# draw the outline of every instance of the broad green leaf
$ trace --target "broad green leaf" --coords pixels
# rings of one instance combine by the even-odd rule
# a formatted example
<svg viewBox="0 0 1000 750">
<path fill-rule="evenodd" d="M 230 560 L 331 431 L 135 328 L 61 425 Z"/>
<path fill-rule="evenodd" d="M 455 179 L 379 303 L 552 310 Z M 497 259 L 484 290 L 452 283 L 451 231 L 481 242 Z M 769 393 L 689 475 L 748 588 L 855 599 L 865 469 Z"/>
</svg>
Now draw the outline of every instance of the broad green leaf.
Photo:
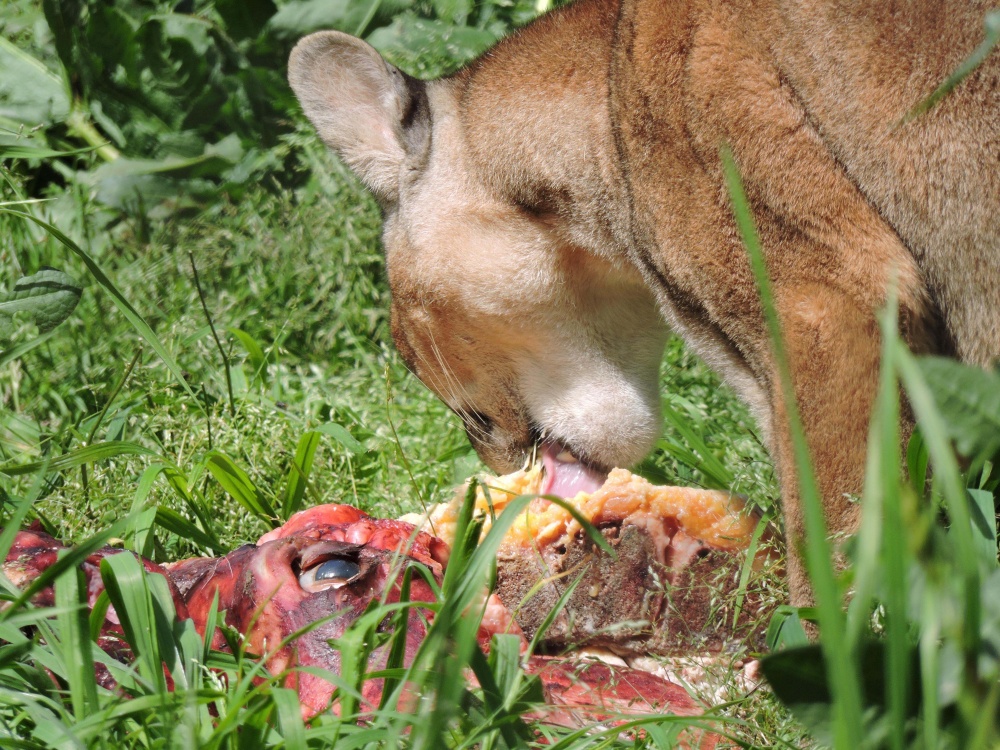
<svg viewBox="0 0 1000 750">
<path fill-rule="evenodd" d="M 17 313 L 21 313 L 36 324 L 40 333 L 45 333 L 53 329 L 70 316 L 80 299 L 82 289 L 73 278 L 61 271 L 50 268 L 44 268 L 34 274 L 19 279 L 10 292 L 0 293 L 0 333 L 2 333 L 2 324 L 5 317 L 9 318 Z"/>
<path fill-rule="evenodd" d="M 833 744 L 831 726 L 833 718 L 832 699 L 827 681 L 827 671 L 821 647 L 817 645 L 805 645 L 770 654 L 761 660 L 761 670 L 775 694 L 792 713 L 810 729 L 816 739 L 828 746 Z"/>
<path fill-rule="evenodd" d="M 805 632 L 799 613 L 799 608 L 781 605 L 774 611 L 769 622 L 765 638 L 768 650 L 774 652 L 785 649 L 808 645 L 809 639 Z"/>
<path fill-rule="evenodd" d="M 480 55 L 497 40 L 497 36 L 490 31 L 468 26 L 456 25 L 441 20 L 421 18 L 411 13 L 403 13 L 395 18 L 390 25 L 377 29 L 367 36 L 367 41 L 386 57 L 408 68 L 410 73 L 425 77 L 434 76 L 449 72 Z"/>
<path fill-rule="evenodd" d="M 761 660 L 762 672 L 778 698 L 801 721 L 809 728 L 818 742 L 828 746 L 837 730 L 833 699 L 829 681 L 829 670 L 824 652 L 820 645 L 807 645 L 770 654 Z M 864 641 L 860 649 L 859 689 L 864 711 L 864 719 L 859 719 L 858 731 L 868 738 L 874 736 L 875 728 L 884 722 L 886 686 L 887 681 L 885 644 L 880 641 Z M 906 685 L 905 706 L 907 718 L 912 721 L 919 705 L 919 682 L 911 681 Z M 916 649 L 912 645 L 907 648 L 907 658 L 910 663 L 909 674 L 919 674 L 919 667 Z M 855 747 L 883 747 L 869 742 Z"/>
<path fill-rule="evenodd" d="M 930 388 L 949 437 L 959 453 L 975 462 L 992 457 L 1000 448 L 1000 373 L 962 364 L 950 359 L 939 357 L 922 357 L 917 360 L 921 372 Z"/>
<path fill-rule="evenodd" d="M 214 7 L 222 18 L 230 36 L 237 40 L 257 36 L 270 18 L 274 15 L 277 9 L 273 0 L 215 0 Z"/>
<path fill-rule="evenodd" d="M 472 0 L 431 0 L 436 14 L 443 21 L 452 23 L 458 26 L 464 26 L 473 8 L 473 4 Z"/>
<path fill-rule="evenodd" d="M 100 167 L 95 173 L 96 179 L 141 175 L 168 174 L 179 177 L 197 177 L 215 174 L 237 162 L 243 155 L 243 150 L 238 137 L 230 135 L 216 143 L 205 146 L 202 154 L 186 158 L 171 157 L 160 160 L 120 159 Z"/>
<path fill-rule="evenodd" d="M 122 209 L 130 208 L 141 202 L 145 207 L 152 207 L 164 200 L 176 198 L 179 192 L 196 198 L 211 196 L 217 192 L 219 186 L 212 180 L 219 178 L 236 164 L 244 155 L 238 137 L 234 134 L 216 144 L 206 146 L 202 154 L 190 158 L 169 157 L 157 160 L 119 158 L 101 166 L 87 175 L 86 180 L 95 186 L 98 200 L 111 207 Z"/>
<path fill-rule="evenodd" d="M 280 39 L 292 40 L 318 30 L 335 29 L 356 35 L 363 34 L 367 26 L 374 20 L 386 20 L 413 4 L 411 0 L 367 0 L 361 3 L 357 0 L 293 0 L 284 4 L 268 21 L 267 29 L 270 34 Z"/>
<path fill-rule="evenodd" d="M 63 81 L 60 77 L 46 68 L 44 64 L 0 35 L 0 117 L 7 118 L 28 128 L 62 121 L 69 115 L 70 104 Z"/>
</svg>

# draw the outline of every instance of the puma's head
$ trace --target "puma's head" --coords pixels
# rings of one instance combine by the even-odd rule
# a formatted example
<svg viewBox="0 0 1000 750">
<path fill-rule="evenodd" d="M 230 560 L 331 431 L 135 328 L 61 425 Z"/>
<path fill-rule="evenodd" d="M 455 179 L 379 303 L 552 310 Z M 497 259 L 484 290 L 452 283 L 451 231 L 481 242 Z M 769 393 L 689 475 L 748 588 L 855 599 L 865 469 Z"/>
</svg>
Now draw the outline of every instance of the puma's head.
<svg viewBox="0 0 1000 750">
<path fill-rule="evenodd" d="M 411 370 L 460 417 L 476 450 L 487 464 L 500 473 L 520 467 L 537 446 L 544 445 L 551 457 L 572 455 L 596 470 L 629 465 L 644 457 L 659 434 L 658 367 L 666 334 L 655 303 L 637 271 L 580 246 L 560 214 L 505 197 L 479 155 L 486 149 L 497 163 L 510 165 L 519 158 L 517 147 L 505 154 L 503 141 L 484 144 L 480 137 L 496 139 L 501 127 L 486 135 L 470 131 L 463 117 L 464 99 L 472 93 L 460 77 L 424 83 L 400 73 L 363 41 L 335 32 L 320 32 L 305 39 L 293 50 L 289 67 L 291 85 L 323 140 L 354 170 L 377 197 L 384 210 L 384 240 L 391 291 L 393 338 Z"/>
</svg>

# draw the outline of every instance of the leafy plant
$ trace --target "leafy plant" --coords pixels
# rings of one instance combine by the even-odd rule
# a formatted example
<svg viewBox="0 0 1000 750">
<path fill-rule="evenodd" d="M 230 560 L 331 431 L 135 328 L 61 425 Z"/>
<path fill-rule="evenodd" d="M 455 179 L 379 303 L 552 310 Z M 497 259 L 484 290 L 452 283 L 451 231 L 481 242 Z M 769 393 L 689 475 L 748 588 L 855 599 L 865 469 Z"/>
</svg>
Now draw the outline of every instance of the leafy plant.
<svg viewBox="0 0 1000 750">
<path fill-rule="evenodd" d="M 48 334 L 71 315 L 79 301 L 82 290 L 70 276 L 53 268 L 42 268 L 35 274 L 20 278 L 9 292 L 0 293 L 0 345 L 6 345 L 0 352 L 0 364 L 20 356 L 44 342 Z"/>
<path fill-rule="evenodd" d="M 36 326 L 39 333 L 46 333 L 68 318 L 78 303 L 82 290 L 71 277 L 60 271 L 50 268 L 44 268 L 35 274 L 18 280 L 10 292 L 0 294 L 0 337 L 10 339 L 13 334 L 16 316 L 22 316 Z"/>
<path fill-rule="evenodd" d="M 266 173 L 292 183 L 297 176 L 285 165 L 290 153 L 279 142 L 289 131 L 298 109 L 282 73 L 291 45 L 302 35 L 321 28 L 336 28 L 364 37 L 404 68 L 423 76 L 442 74 L 479 54 L 518 23 L 524 23 L 541 10 L 532 2 L 457 2 L 298 0 L 277 4 L 272 0 L 43 0 L 44 15 L 31 43 L 18 45 L 0 38 L 0 157 L 40 158 L 63 154 L 57 168 L 62 179 L 78 182 L 103 204 L 118 211 L 163 217 L 183 208 L 197 208 L 225 196 L 236 197 Z M 89 149 L 68 153 L 82 142 Z"/>
<path fill-rule="evenodd" d="M 983 477 L 983 481 L 988 481 L 991 488 L 996 488 L 997 478 L 992 473 L 1000 446 L 1000 372 L 984 370 L 963 365 L 953 360 L 939 357 L 925 357 L 918 360 L 921 375 L 932 392 L 935 404 L 942 417 L 946 435 L 953 443 L 959 454 L 971 461 L 970 479 L 975 478 L 977 472 L 989 462 L 989 469 Z"/>
</svg>

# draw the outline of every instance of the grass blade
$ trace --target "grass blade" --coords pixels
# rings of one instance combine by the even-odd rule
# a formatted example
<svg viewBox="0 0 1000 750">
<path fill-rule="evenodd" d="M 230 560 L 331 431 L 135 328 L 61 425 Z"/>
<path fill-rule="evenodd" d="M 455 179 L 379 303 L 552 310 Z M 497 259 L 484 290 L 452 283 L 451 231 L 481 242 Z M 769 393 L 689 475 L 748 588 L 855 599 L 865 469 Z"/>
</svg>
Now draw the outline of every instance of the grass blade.
<svg viewBox="0 0 1000 750">
<path fill-rule="evenodd" d="M 331 437 L 335 440 L 343 447 L 354 454 L 359 454 L 364 452 L 364 446 L 355 438 L 350 433 L 346 428 L 339 424 L 330 422 L 319 426 L 315 430 Z"/>
<path fill-rule="evenodd" d="M 0 467 L 0 474 L 15 476 L 30 474 L 44 470 L 47 472 L 63 470 L 121 455 L 135 455 L 156 456 L 155 452 L 134 443 L 123 441 L 108 441 L 94 444 L 75 449 L 55 458 L 23 464 L 9 463 Z"/>
<path fill-rule="evenodd" d="M 287 520 L 293 513 L 300 509 L 311 472 L 315 455 L 320 443 L 320 433 L 312 430 L 302 435 L 298 443 L 295 456 L 288 473 L 288 477 L 282 510 L 282 518 Z"/>
<path fill-rule="evenodd" d="M 803 427 L 793 389 L 790 368 L 782 337 L 780 323 L 761 245 L 736 164 L 728 147 L 722 150 L 723 167 L 737 225 L 749 255 L 771 340 L 793 447 L 806 535 L 805 544 L 805 562 L 816 597 L 823 651 L 826 656 L 835 707 L 835 747 L 853 750 L 861 746 L 863 721 L 860 685 L 856 658 L 848 649 L 845 634 L 845 620 L 832 562 L 832 552 L 828 538 L 822 502 L 814 474 Z"/>
<path fill-rule="evenodd" d="M 127 516 L 111 524 L 109 528 L 94 535 L 79 544 L 62 556 L 53 564 L 44 570 L 34 581 L 21 591 L 19 596 L 7 607 L 0 610 L 0 622 L 6 620 L 19 610 L 28 601 L 41 590 L 50 585 L 68 569 L 77 567 L 93 553 L 107 544 L 108 540 L 119 535 L 133 520 L 131 516 Z"/>
<path fill-rule="evenodd" d="M 904 118 L 902 124 L 912 120 L 930 110 L 944 98 L 959 84 L 980 65 L 985 61 L 1000 40 L 1000 10 L 992 10 L 986 14 L 984 20 L 985 38 L 969 56 L 959 66 L 934 92 L 910 111 Z"/>
<path fill-rule="evenodd" d="M 990 570 L 996 568 L 998 564 L 997 551 L 997 535 L 995 503 L 993 493 L 985 490 L 970 488 L 967 492 L 971 501 L 969 506 L 970 514 L 972 518 L 973 536 L 976 545 L 977 553 L 986 569 Z"/>
<path fill-rule="evenodd" d="M 229 326 L 226 330 L 240 342 L 246 351 L 253 371 L 252 381 L 259 378 L 266 387 L 267 382 L 267 369 L 268 359 L 260 346 L 252 336 L 240 329 Z"/>
<path fill-rule="evenodd" d="M 88 613 L 86 580 L 82 571 L 78 569 L 70 569 L 55 582 L 55 602 L 60 611 L 57 622 L 66 670 L 65 678 L 70 689 L 70 701 L 74 715 L 79 718 L 86 717 L 97 710 L 98 700 L 91 645 Z"/>
<path fill-rule="evenodd" d="M 868 450 L 878 454 L 877 466 L 868 466 L 875 473 L 866 484 L 874 487 L 879 499 L 871 512 L 882 511 L 884 519 L 881 545 L 882 551 L 881 568 L 885 583 L 883 601 L 886 623 L 887 658 L 886 663 L 886 701 L 889 713 L 889 732 L 891 747 L 895 750 L 903 750 L 906 731 L 906 706 L 910 685 L 910 664 L 908 575 L 910 570 L 910 552 L 906 543 L 907 533 L 902 510 L 903 482 L 900 467 L 900 448 L 902 441 L 900 426 L 899 386 L 892 352 L 898 340 L 898 299 L 894 284 L 881 321 L 882 349 L 879 389 L 873 411 Z M 870 571 L 858 570 L 860 577 L 868 577 Z M 879 572 L 873 569 L 870 574 L 873 579 Z M 866 492 L 865 501 L 870 499 Z"/>
<path fill-rule="evenodd" d="M 131 549 L 142 556 L 150 558 L 154 541 L 152 531 L 155 522 L 156 512 L 154 508 L 145 509 L 146 500 L 156 479 L 164 468 L 164 464 L 158 463 L 146 468 L 140 478 L 131 506 L 131 514 L 136 517 L 136 524 L 131 530 Z"/>
<path fill-rule="evenodd" d="M 142 566 L 134 556 L 127 554 L 108 555 L 100 563 L 101 576 L 110 600 L 118 615 L 127 641 L 131 647 L 141 675 L 150 686 L 153 694 L 165 696 L 166 686 L 163 663 L 160 653 L 155 620 L 149 591 Z"/>
<path fill-rule="evenodd" d="M 270 692 L 270 696 L 274 703 L 279 727 L 280 727 L 286 748 L 306 748 L 305 733 L 305 726 L 302 719 L 299 697 L 295 691 L 289 688 L 273 687 Z"/>
<path fill-rule="evenodd" d="M 923 593 L 921 604 L 921 624 L 918 646 L 920 661 L 920 682 L 922 690 L 922 733 L 925 748 L 939 748 L 940 714 L 939 696 L 941 644 L 941 618 L 940 595 L 935 586 L 928 586 Z"/>
<path fill-rule="evenodd" d="M 256 486 L 247 474 L 226 455 L 217 451 L 211 451 L 206 454 L 205 462 L 209 471 L 229 495 L 241 505 L 260 519 L 266 522 L 273 528 L 279 526 L 280 522 L 276 513 L 261 491 Z"/>
<path fill-rule="evenodd" d="M 16 360 L 35 348 L 46 342 L 56 334 L 57 330 L 50 330 L 50 331 L 30 339 L 14 345 L 5 350 L 0 351 L 0 367 L 4 366 L 9 362 Z"/>
<path fill-rule="evenodd" d="M 406 651 L 408 626 L 410 610 L 407 606 L 398 610 L 392 617 L 391 630 L 393 634 L 386 663 L 385 670 L 389 675 L 384 678 L 382 695 L 380 699 L 379 710 L 385 710 L 388 705 L 389 699 L 393 696 L 400 681 L 393 673 L 403 668 Z M 413 571 L 412 567 L 407 567 L 403 572 L 400 580 L 398 600 L 400 604 L 409 603 Z"/>
<path fill-rule="evenodd" d="M 768 512 L 761 515 L 760 519 L 753 533 L 749 544 L 745 552 L 745 558 L 740 572 L 733 609 L 732 627 L 735 631 L 737 627 L 745 599 L 750 577 L 753 571 L 761 538 L 771 524 L 772 518 L 772 513 Z"/>
<path fill-rule="evenodd" d="M 686 419 L 680 414 L 664 399 L 661 405 L 661 409 L 665 420 L 683 437 L 689 447 L 699 459 L 693 462 L 688 461 L 692 466 L 702 472 L 706 479 L 706 485 L 715 489 L 729 489 L 733 484 L 733 475 L 714 454 L 704 441 L 692 427 L 690 421 Z M 666 442 L 661 440 L 661 444 Z"/>
<path fill-rule="evenodd" d="M 0 560 L 6 559 L 15 538 L 32 506 L 40 495 L 44 484 L 46 472 L 39 472 L 35 477 L 26 495 L 22 498 L 16 499 L 7 498 L 6 502 L 0 504 L 0 511 L 5 511 L 7 505 L 12 505 L 9 517 L 0 516 Z M 0 581 L 12 592 L 18 591 L 0 571 Z"/>
<path fill-rule="evenodd" d="M 189 540 L 206 550 L 214 552 L 222 549 L 222 544 L 214 535 L 201 530 L 178 512 L 163 506 L 158 506 L 155 510 L 155 522 L 165 530 L 176 535 L 181 538 Z"/>
</svg>

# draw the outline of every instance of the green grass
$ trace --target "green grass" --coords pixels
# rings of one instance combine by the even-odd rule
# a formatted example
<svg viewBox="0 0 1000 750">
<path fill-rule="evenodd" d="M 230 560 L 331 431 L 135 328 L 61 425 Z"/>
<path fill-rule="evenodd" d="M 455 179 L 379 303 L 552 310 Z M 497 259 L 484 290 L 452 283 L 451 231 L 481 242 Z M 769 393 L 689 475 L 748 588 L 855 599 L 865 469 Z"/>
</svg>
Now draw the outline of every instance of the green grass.
<svg viewBox="0 0 1000 750">
<path fill-rule="evenodd" d="M 388 518 L 451 498 L 457 485 L 482 468 L 456 419 L 405 369 L 388 336 L 388 298 L 375 203 L 291 112 L 263 168 L 225 189 L 218 174 L 206 201 L 113 210 L 97 202 L 85 176 L 99 161 L 93 153 L 0 160 L 0 293 L 47 265 L 69 273 L 85 290 L 70 318 L 42 338 L 24 318 L 0 345 L 0 526 L 0 552 L 16 528 L 34 519 L 78 547 L 46 574 L 56 582 L 56 608 L 37 609 L 0 578 L 0 742 L 5 748 L 218 747 L 519 747 L 536 743 L 542 730 L 550 747 L 673 747 L 682 721 L 649 718 L 632 740 L 600 726 L 577 733 L 536 727 L 524 719 L 538 688 L 515 667 L 511 643 L 498 641 L 487 659 L 474 648 L 474 596 L 489 580 L 496 537 L 459 548 L 439 592 L 436 620 L 414 665 L 390 664 L 386 704 L 359 723 L 351 700 L 365 678 L 362 655 L 379 638 L 399 646 L 402 630 L 386 636 L 378 626 L 387 615 L 401 622 L 406 605 L 372 610 L 338 645 L 350 655 L 338 682 L 345 714 L 301 722 L 296 695 L 241 648 L 238 634 L 228 633 L 232 654 L 208 650 L 189 624 L 172 625 L 172 603 L 156 577 L 145 576 L 129 555 L 114 558 L 102 572 L 138 659 L 132 666 L 110 661 L 93 644 L 74 563 L 109 540 L 161 561 L 227 551 L 256 538 L 301 506 L 343 501 Z M 898 343 L 891 305 L 884 315 L 884 365 L 870 442 L 861 531 L 846 544 L 847 570 L 835 569 L 809 486 L 809 570 L 820 598 L 821 642 L 805 644 L 795 614 L 769 630 L 773 654 L 763 662 L 771 687 L 743 695 L 734 675 L 743 651 L 717 661 L 691 690 L 743 747 L 988 748 L 1000 743 L 1000 581 L 995 524 L 1000 375 L 913 357 Z M 656 452 L 636 469 L 659 483 L 732 488 L 768 514 L 778 511 L 775 475 L 745 407 L 675 338 L 664 353 L 661 385 L 666 426 Z M 389 57 L 412 72 L 448 70 L 533 9 L 524 2 L 477 4 L 472 14 L 459 3 L 369 5 L 380 29 Z M 20 0 L 0 10 L 0 22 L 10 39 L 51 67 L 59 66 L 37 2 Z M 921 427 L 902 464 L 897 455 L 901 385 Z M 57 122 L 27 134 L 36 148 L 79 147 L 73 128 Z M 102 660 L 130 697 L 98 688 L 90 665 Z M 395 710 L 406 684 L 437 696 L 414 710 Z M 787 596 L 780 581 L 749 575 L 776 607 Z M 749 250 L 755 249 L 751 218 L 735 201 Z M 178 689 L 165 691 L 161 663 L 170 664 Z M 471 691 L 463 678 L 470 669 L 488 689 Z M 808 458 L 799 439 L 800 475 L 808 477 Z M 10 211 L 52 222 L 51 231 Z M 764 303 L 769 299 L 765 274 L 758 268 Z M 995 12 L 986 21 L 994 42 Z"/>
<path fill-rule="evenodd" d="M 379 215 L 372 201 L 311 135 L 298 131 L 285 141 L 304 178 L 294 191 L 266 185 L 195 215 L 155 223 L 125 218 L 98 232 L 99 209 L 72 192 L 57 195 L 51 204 L 15 208 L 47 217 L 75 240 L 142 317 L 183 372 L 184 388 L 75 254 L 21 217 L 0 213 L 0 256 L 17 261 L 4 266 L 4 285 L 47 264 L 65 270 L 86 288 L 75 312 L 48 340 L 0 369 L 0 461 L 7 469 L 78 454 L 85 446 L 112 442 L 146 451 L 140 455 L 125 453 L 56 471 L 37 470 L 0 476 L 0 487 L 60 537 L 77 543 L 106 531 L 159 560 L 226 551 L 255 538 L 273 523 L 247 508 L 285 505 L 299 442 L 318 429 L 318 449 L 302 491 L 301 503 L 346 502 L 390 518 L 451 497 L 458 483 L 482 468 L 457 420 L 404 367 L 388 336 L 386 282 L 378 241 Z M 664 390 L 672 407 L 696 428 L 695 445 L 679 432 L 667 430 L 662 449 L 640 468 L 660 482 L 713 486 L 719 482 L 699 468 L 706 456 L 732 469 L 737 489 L 764 508 L 772 508 L 776 494 L 772 472 L 746 411 L 704 365 L 673 340 L 664 358 Z M 270 746 L 281 746 L 270 711 L 279 711 L 282 692 L 244 688 L 205 699 L 181 721 L 182 698 L 172 696 L 158 718 L 144 717 L 146 737 L 201 736 L 201 744 L 235 742 L 234 735 L 206 728 L 205 705 L 224 703 L 244 721 L 271 727 Z M 761 746 L 799 735 L 785 712 L 764 692 L 725 710 L 730 716 L 754 719 L 732 730 Z M 69 705 L 50 693 L 28 713 L 13 711 L 29 724 L 54 711 L 60 725 L 79 728 L 81 700 L 91 690 L 72 681 Z M 733 677 L 723 663 L 701 689 L 707 705 L 714 705 Z M 256 668 L 237 657 L 211 656 L 236 676 Z M 146 524 L 122 517 L 145 508 L 160 508 L 150 534 Z M 397 736 L 413 719 L 386 718 L 385 736 Z M 193 258 L 204 301 L 223 348 L 216 345 L 194 281 Z M 244 473 L 244 485 L 220 482 L 219 466 Z M 23 183 L 8 172 L 7 200 L 23 196 Z M 133 718 L 109 720 L 110 736 L 121 737 Z M 308 730 L 317 738 L 344 728 L 320 722 Z M 449 732 L 459 731 L 453 712 L 435 718 Z M 100 703 L 109 711 L 118 701 L 101 692 Z M 27 609 L 23 618 L 40 624 L 42 614 Z M 440 667 L 440 643 L 428 658 Z M 776 602 L 784 595 L 773 580 Z M 52 648 L 62 642 L 52 630 Z M 167 729 L 175 719 L 184 730 Z"/>
<path fill-rule="evenodd" d="M 0 489 L 6 499 L 3 520 L 18 524 L 36 516 L 58 536 L 90 547 L 114 537 L 160 561 L 228 550 L 255 538 L 299 504 L 346 501 L 382 516 L 395 516 L 451 497 L 457 484 L 481 468 L 458 422 L 404 367 L 388 339 L 387 297 L 376 207 L 343 168 L 306 131 L 296 131 L 281 144 L 302 176 L 294 191 L 265 184 L 195 215 L 178 215 L 163 223 L 125 217 L 98 231 L 101 211 L 77 191 L 56 192 L 50 204 L 11 207 L 48 218 L 80 246 L 149 325 L 168 357 L 183 369 L 183 385 L 121 311 L 78 255 L 20 216 L 0 212 L 0 254 L 4 287 L 47 264 L 65 270 L 86 287 L 78 308 L 46 341 L 0 368 Z M 846 616 L 833 614 L 845 645 L 830 659 L 830 641 L 785 650 L 769 660 L 769 677 L 792 714 L 765 689 L 741 697 L 730 665 L 719 663 L 693 692 L 731 721 L 726 730 L 750 747 L 812 744 L 798 716 L 820 744 L 855 746 L 845 728 L 852 725 L 871 747 L 989 747 L 995 740 L 997 609 L 996 541 L 988 522 L 996 482 L 990 461 L 977 457 L 963 475 L 950 457 L 946 438 L 994 444 L 968 435 L 997 417 L 974 394 L 994 392 L 996 375 L 923 368 L 888 335 L 884 379 L 873 432 L 862 532 L 849 548 L 854 567 L 839 575 L 814 556 L 834 598 L 853 592 Z M 71 604 L 80 596 L 68 572 L 56 584 L 60 615 L 16 605 L 0 618 L 0 726 L 23 747 L 138 747 L 161 742 L 202 747 L 297 747 L 349 738 L 359 746 L 406 740 L 427 747 L 444 735 L 456 746 L 501 746 L 534 740 L 517 728 L 533 688 L 497 662 L 477 663 L 458 616 L 470 586 L 483 580 L 488 552 L 473 552 L 442 591 L 442 622 L 417 665 L 395 673 L 400 684 L 416 681 L 447 698 L 429 715 L 387 711 L 364 725 L 327 716 L 304 726 L 295 714 L 296 698 L 246 654 L 208 653 L 193 631 L 160 634 L 159 652 L 182 660 L 191 688 L 164 694 L 149 662 L 133 671 L 112 664 L 132 700 L 97 689 L 85 665 L 98 656 Z M 661 483 L 732 487 L 766 512 L 776 510 L 774 475 L 745 407 L 675 338 L 664 353 L 662 384 L 668 419 L 659 450 L 638 469 Z M 912 485 L 904 481 L 894 456 L 897 377 L 907 387 L 937 469 L 927 481 L 919 444 L 910 451 Z M 107 571 L 118 584 L 116 608 L 134 618 L 170 616 L 170 606 L 143 575 L 125 569 Z M 610 735 L 551 735 L 562 746 L 671 746 L 670 723 L 651 724 L 638 745 Z M 500 700 L 456 686 L 465 667 L 503 681 Z M 830 701 L 800 702 L 824 673 L 839 680 Z M 4 201 L 27 194 L 20 172 L 4 172 Z M 293 465 L 319 445 L 304 482 Z M 387 612 L 359 623 L 358 644 Z M 954 523 L 946 536 L 934 516 L 947 508 Z M 785 597 L 779 581 L 766 581 L 776 605 Z M 106 451 L 100 460 L 70 462 L 88 451 Z M 949 397 L 941 384 L 969 381 Z M 26 625 L 34 625 L 41 641 L 24 637 Z M 910 687 L 924 686 L 916 707 Z M 889 677 L 872 682 L 873 668 Z"/>
<path fill-rule="evenodd" d="M 262 486 L 276 485 L 301 432 L 331 421 L 345 426 L 373 450 L 352 457 L 331 439 L 319 456 L 316 472 L 325 479 L 309 488 L 310 502 L 350 497 L 373 509 L 413 508 L 415 501 L 408 477 L 400 469 L 388 416 L 392 412 L 400 427 L 402 451 L 413 452 L 423 492 L 433 493 L 453 482 L 454 463 L 440 459 L 450 451 L 465 454 L 456 429 L 434 432 L 435 444 L 421 438 L 421 430 L 406 428 L 414 419 L 428 425 L 451 420 L 406 374 L 388 344 L 382 262 L 377 246 L 378 216 L 368 197 L 336 175 L 309 183 L 298 196 L 257 192 L 239 205 L 223 204 L 194 221 L 177 220 L 157 228 L 145 242 L 126 224 L 91 253 L 154 328 L 203 404 L 191 400 L 76 260 L 51 241 L 33 250 L 31 264 L 59 266 L 88 286 L 78 310 L 53 339 L 4 371 L 1 388 L 8 406 L 1 449 L 7 462 L 36 459 L 46 451 L 61 452 L 79 444 L 133 356 L 143 346 L 143 357 L 107 413 L 97 436 L 133 441 L 151 448 L 183 467 L 213 446 L 242 459 Z M 125 460 L 100 469 L 104 481 L 93 482 L 90 502 L 82 502 L 79 474 L 63 476 L 61 488 L 42 507 L 88 508 L 66 531 L 74 534 L 95 528 L 123 502 L 121 484 L 129 485 L 139 462 Z M 235 417 L 229 411 L 223 359 L 212 339 L 193 284 L 191 256 L 196 263 L 210 313 L 231 364 L 237 409 Z M 267 357 L 266 371 L 259 373 L 240 340 L 226 330 L 242 329 Z M 387 384 L 392 386 L 393 400 L 387 406 Z M 211 439 L 205 410 L 211 418 Z"/>
</svg>

